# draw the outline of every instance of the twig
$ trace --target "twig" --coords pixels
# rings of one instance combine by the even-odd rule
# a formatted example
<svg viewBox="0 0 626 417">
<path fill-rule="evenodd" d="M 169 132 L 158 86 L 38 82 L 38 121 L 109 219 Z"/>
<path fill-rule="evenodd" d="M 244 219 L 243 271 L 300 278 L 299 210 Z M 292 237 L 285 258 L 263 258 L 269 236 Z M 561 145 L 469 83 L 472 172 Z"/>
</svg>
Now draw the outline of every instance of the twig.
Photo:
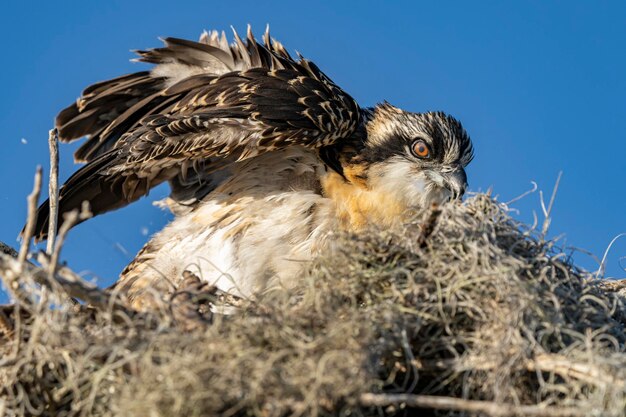
<svg viewBox="0 0 626 417">
<path fill-rule="evenodd" d="M 544 220 L 542 228 L 542 233 L 544 237 L 547 235 L 548 230 L 551 223 L 551 217 L 550 217 L 556 196 L 559 186 L 562 175 L 562 171 L 560 171 L 557 177 L 549 203 L 547 209 L 546 209 L 542 191 L 540 191 L 540 201 L 542 209 L 544 216 Z"/>
<path fill-rule="evenodd" d="M 58 285 L 70 297 L 82 300 L 87 303 L 99 309 L 107 309 L 111 304 L 111 296 L 96 285 L 86 281 L 67 267 L 56 267 L 56 275 L 54 275 L 52 283 L 43 278 L 40 273 L 35 275 L 35 280 L 42 285 Z M 46 269 L 50 271 L 51 258 L 46 254 L 40 252 L 37 257 L 37 261 Z"/>
<path fill-rule="evenodd" d="M 19 263 L 24 263 L 27 257 L 30 246 L 30 241 L 31 241 L 36 223 L 37 206 L 41 190 L 42 176 L 42 169 L 39 165 L 36 170 L 33 190 L 27 199 L 28 205 L 28 210 L 27 223 L 23 235 L 23 239 L 17 259 Z"/>
<path fill-rule="evenodd" d="M 621 238 L 626 236 L 626 233 L 620 233 L 612 239 L 604 253 L 603 257 L 601 261 L 598 269 L 594 278 L 599 279 L 600 275 L 604 276 L 604 274 L 606 266 L 606 261 L 609 253 L 613 245 Z"/>
<path fill-rule="evenodd" d="M 60 288 L 51 288 L 55 290 L 61 289 L 68 295 L 79 299 L 98 308 L 109 308 L 111 305 L 111 295 L 101 289 L 95 285 L 86 281 L 66 267 L 61 267 L 57 269 L 57 273 L 53 276 L 51 281 L 48 273 L 49 269 L 50 257 L 41 251 L 36 260 L 43 265 L 41 268 L 29 263 L 21 264 L 15 259 L 8 255 L 0 254 L 0 275 L 3 279 L 10 278 L 16 274 L 28 277 L 38 284 L 49 287 L 55 286 Z"/>
<path fill-rule="evenodd" d="M 533 181 L 531 181 L 532 187 L 531 189 L 526 191 L 520 195 L 504 203 L 507 207 L 508 206 L 515 202 L 520 200 L 528 195 L 533 193 L 537 191 L 538 187 L 537 183 Z"/>
<path fill-rule="evenodd" d="M 626 386 L 626 382 L 615 378 L 604 370 L 591 364 L 577 363 L 570 360 L 560 355 L 548 354 L 537 355 L 534 361 L 527 362 L 527 369 L 532 371 L 551 372 L 561 375 L 577 379 L 591 385 L 599 386 L 603 384 L 609 386 L 617 386 L 622 387 Z"/>
<path fill-rule="evenodd" d="M 31 304 L 30 294 L 19 284 L 24 279 L 23 275 L 28 275 L 27 270 L 32 267 L 35 267 L 31 262 L 21 262 L 8 254 L 0 253 L 0 277 L 4 282 L 5 286 L 15 301 L 15 305 L 22 303 Z"/>
<path fill-rule="evenodd" d="M 573 378 L 593 386 L 613 386 L 626 387 L 626 381 L 620 379 L 608 373 L 600 367 L 587 363 L 574 362 L 561 354 L 537 354 L 533 359 L 529 359 L 524 363 L 523 368 L 530 372 L 551 372 L 566 377 Z M 433 362 L 421 362 L 415 365 L 417 369 L 423 371 L 438 371 L 454 369 L 457 372 L 464 372 L 468 370 L 477 371 L 491 371 L 497 367 L 497 363 L 486 358 L 476 361 L 440 360 Z M 521 370 L 520 368 L 515 368 L 515 372 Z"/>
<path fill-rule="evenodd" d="M 59 230 L 58 237 L 56 240 L 49 264 L 49 272 L 51 276 L 54 275 L 59 261 L 61 249 L 68 233 L 71 228 L 79 222 L 91 217 L 91 213 L 89 209 L 89 203 L 86 201 L 82 203 L 81 211 L 75 210 L 65 213 L 63 222 Z"/>
<path fill-rule="evenodd" d="M 58 166 L 59 162 L 58 143 L 58 130 L 55 128 L 49 131 L 50 170 L 49 179 L 49 221 L 48 228 L 47 253 L 52 255 L 57 229 L 58 207 L 59 190 L 58 189 L 58 174 L 59 170 Z"/>
<path fill-rule="evenodd" d="M 556 196 L 562 176 L 563 172 L 561 171 L 560 170 L 555 183 L 548 207 L 548 213 L 551 213 L 555 200 Z"/>
<path fill-rule="evenodd" d="M 586 416 L 587 414 L 583 409 L 571 407 L 555 407 L 535 405 L 526 405 L 504 404 L 486 401 L 469 400 L 451 397 L 410 394 L 379 394 L 367 393 L 361 395 L 359 401 L 362 406 L 377 406 L 382 407 L 404 405 L 410 408 L 419 408 L 468 412 L 481 413 L 491 416 L 504 416 L 508 417 L 514 415 L 530 417 L 571 417 Z"/>
</svg>

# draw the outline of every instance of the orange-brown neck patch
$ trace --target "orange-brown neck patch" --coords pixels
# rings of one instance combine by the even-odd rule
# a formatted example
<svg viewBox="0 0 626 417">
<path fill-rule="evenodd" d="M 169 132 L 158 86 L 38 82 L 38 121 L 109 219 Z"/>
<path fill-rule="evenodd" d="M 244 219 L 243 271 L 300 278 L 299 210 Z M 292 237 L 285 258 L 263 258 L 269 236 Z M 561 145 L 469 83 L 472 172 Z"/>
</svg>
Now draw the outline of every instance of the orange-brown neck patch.
<svg viewBox="0 0 626 417">
<path fill-rule="evenodd" d="M 369 188 L 363 168 L 358 166 L 344 167 L 344 174 L 349 181 L 332 171 L 323 177 L 321 182 L 324 196 L 334 201 L 338 218 L 342 227 L 351 231 L 360 230 L 368 226 L 383 227 L 389 227 L 397 223 L 408 207 L 392 195 Z"/>
</svg>

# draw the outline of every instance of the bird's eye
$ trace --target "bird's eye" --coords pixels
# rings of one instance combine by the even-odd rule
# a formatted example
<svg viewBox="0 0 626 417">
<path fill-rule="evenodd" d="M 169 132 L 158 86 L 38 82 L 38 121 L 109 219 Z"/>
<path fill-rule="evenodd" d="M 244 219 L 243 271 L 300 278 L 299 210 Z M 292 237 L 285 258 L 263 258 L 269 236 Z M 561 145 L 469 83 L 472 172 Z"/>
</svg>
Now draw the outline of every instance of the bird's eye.
<svg viewBox="0 0 626 417">
<path fill-rule="evenodd" d="M 426 159 L 430 157 L 430 150 L 428 146 L 425 142 L 425 141 L 420 139 L 415 141 L 414 141 L 411 148 L 412 152 L 415 156 L 419 158 Z"/>
</svg>

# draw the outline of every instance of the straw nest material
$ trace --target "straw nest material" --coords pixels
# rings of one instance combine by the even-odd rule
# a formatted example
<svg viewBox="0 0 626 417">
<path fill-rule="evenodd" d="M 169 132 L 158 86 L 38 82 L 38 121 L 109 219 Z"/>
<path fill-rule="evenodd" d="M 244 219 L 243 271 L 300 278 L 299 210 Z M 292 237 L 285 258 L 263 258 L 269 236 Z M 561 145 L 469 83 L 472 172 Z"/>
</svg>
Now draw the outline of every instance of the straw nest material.
<svg viewBox="0 0 626 417">
<path fill-rule="evenodd" d="M 66 267 L 51 268 L 45 255 L 38 257 L 43 266 L 24 265 L 8 255 L 0 255 L 2 277 L 19 302 L 2 310 L 0 322 L 3 331 L 0 406 L 2 415 L 107 416 L 214 416 L 434 415 L 625 416 L 626 395 L 625 312 L 619 293 L 604 290 L 551 242 L 511 218 L 506 206 L 483 194 L 471 197 L 463 204 L 448 204 L 411 223 L 400 232 L 374 231 L 358 235 L 338 235 L 336 249 L 316 260 L 295 291 L 273 290 L 253 300 L 230 300 L 189 274 L 175 295 L 164 297 L 151 312 L 135 312 L 119 297 L 85 283 Z M 219 303 L 236 304 L 237 313 L 225 316 L 210 312 Z M 67 294 L 91 303 L 72 304 Z"/>
</svg>

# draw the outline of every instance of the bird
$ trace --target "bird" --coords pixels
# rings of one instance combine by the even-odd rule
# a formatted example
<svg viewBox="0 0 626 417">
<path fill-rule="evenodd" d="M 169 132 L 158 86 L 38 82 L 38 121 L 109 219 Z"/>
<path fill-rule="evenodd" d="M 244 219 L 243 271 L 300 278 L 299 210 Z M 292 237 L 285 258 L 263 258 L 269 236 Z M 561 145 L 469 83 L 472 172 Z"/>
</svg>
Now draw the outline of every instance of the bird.
<svg viewBox="0 0 626 417">
<path fill-rule="evenodd" d="M 409 215 L 463 196 L 467 186 L 466 167 L 474 157 L 472 142 L 459 120 L 441 111 L 409 112 L 385 102 L 363 108 L 310 60 L 299 54 L 295 58 L 266 30 L 259 43 L 249 27 L 244 41 L 235 30 L 231 44 L 223 31 L 205 31 L 197 41 L 165 37 L 163 47 L 136 51 L 138 61 L 154 65 L 150 70 L 132 73 L 88 86 L 77 101 L 59 113 L 56 122 L 60 142 L 70 142 L 87 137 L 74 154 L 75 162 L 84 163 L 61 187 L 58 201 L 60 225 L 65 214 L 87 203 L 93 216 L 123 207 L 146 195 L 153 187 L 168 181 L 171 193 L 160 204 L 173 212 L 173 220 L 147 242 L 111 287 L 122 292 L 139 308 L 148 304 L 148 294 L 172 293 L 186 271 L 230 295 L 250 298 L 269 290 L 294 288 L 309 262 L 332 243 L 334 231 L 358 233 L 373 227 L 383 229 L 403 225 Z M 35 238 L 46 240 L 50 213 L 47 201 L 37 211 Z"/>
</svg>

